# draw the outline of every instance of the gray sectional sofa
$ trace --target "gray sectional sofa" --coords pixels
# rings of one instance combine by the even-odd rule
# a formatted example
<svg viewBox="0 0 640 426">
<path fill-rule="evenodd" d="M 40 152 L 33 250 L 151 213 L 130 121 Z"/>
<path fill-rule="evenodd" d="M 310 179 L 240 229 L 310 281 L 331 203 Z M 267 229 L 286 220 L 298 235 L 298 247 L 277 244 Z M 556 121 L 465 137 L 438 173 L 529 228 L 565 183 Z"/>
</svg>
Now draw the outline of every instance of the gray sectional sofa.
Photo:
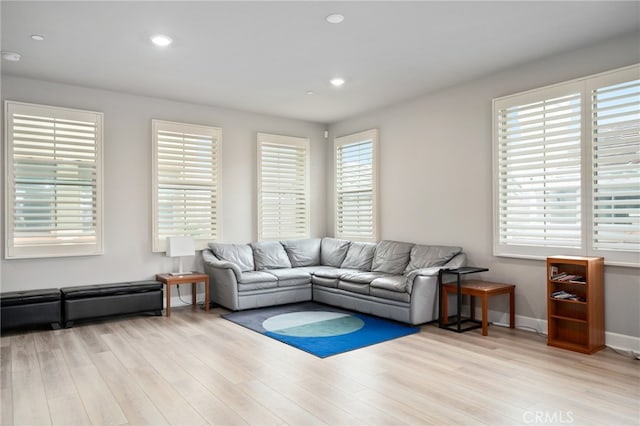
<svg viewBox="0 0 640 426">
<path fill-rule="evenodd" d="M 353 242 L 334 238 L 314 238 L 300 240 L 256 242 L 249 244 L 211 243 L 202 253 L 206 272 L 211 278 L 211 301 L 234 311 L 310 300 L 412 324 L 420 324 L 438 319 L 437 290 L 438 271 L 442 268 L 458 268 L 466 265 L 466 256 L 459 247 L 426 245 L 384 240 L 378 243 Z"/>
</svg>

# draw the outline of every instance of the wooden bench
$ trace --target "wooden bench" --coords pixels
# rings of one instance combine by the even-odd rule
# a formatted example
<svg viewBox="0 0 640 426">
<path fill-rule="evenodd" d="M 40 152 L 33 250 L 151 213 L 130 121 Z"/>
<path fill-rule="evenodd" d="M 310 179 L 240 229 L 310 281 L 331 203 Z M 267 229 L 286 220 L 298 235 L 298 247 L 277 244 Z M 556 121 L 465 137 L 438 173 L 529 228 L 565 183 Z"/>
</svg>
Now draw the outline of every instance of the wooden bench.
<svg viewBox="0 0 640 426">
<path fill-rule="evenodd" d="M 515 285 L 474 280 L 461 281 L 461 295 L 470 295 L 470 316 L 471 320 L 475 320 L 474 297 L 476 296 L 481 297 L 482 303 L 482 336 L 488 335 L 488 297 L 496 295 L 509 294 L 509 328 L 515 328 L 515 294 L 514 296 Z M 442 318 L 447 319 L 448 315 L 447 297 L 449 293 L 457 294 L 457 286 L 455 282 L 452 283 L 444 283 L 442 286 Z"/>
</svg>

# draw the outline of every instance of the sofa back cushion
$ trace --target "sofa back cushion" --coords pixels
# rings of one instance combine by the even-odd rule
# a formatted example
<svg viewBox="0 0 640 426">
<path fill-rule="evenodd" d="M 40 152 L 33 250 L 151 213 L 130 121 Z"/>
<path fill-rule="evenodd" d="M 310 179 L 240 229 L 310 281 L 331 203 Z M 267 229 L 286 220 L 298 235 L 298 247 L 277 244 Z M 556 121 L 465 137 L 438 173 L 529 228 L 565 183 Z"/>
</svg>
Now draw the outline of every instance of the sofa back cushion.
<svg viewBox="0 0 640 426">
<path fill-rule="evenodd" d="M 260 242 L 254 242 L 250 244 L 253 249 L 255 268 L 258 271 L 268 269 L 291 268 L 291 263 L 282 245 L 279 241 L 264 241 Z"/>
<path fill-rule="evenodd" d="M 322 239 L 320 253 L 320 264 L 322 265 L 335 267 L 339 268 L 342 264 L 347 254 L 350 245 L 350 241 L 346 240 L 326 237 Z"/>
<path fill-rule="evenodd" d="M 355 269 L 367 271 L 371 271 L 372 262 L 376 247 L 376 243 L 356 242 L 351 242 L 345 258 L 340 267 L 344 269 Z"/>
<path fill-rule="evenodd" d="M 321 239 L 317 238 L 313 238 L 309 239 L 305 239 L 282 241 L 281 243 L 284 248 L 289 259 L 292 267 L 316 266 L 320 264 L 321 243 Z"/>
<path fill-rule="evenodd" d="M 241 245 L 237 244 L 209 243 L 208 245 L 213 254 L 219 259 L 233 263 L 239 266 L 240 270 L 243 272 L 254 271 L 254 262 L 253 251 L 250 245 L 246 244 Z"/>
<path fill-rule="evenodd" d="M 384 272 L 392 274 L 403 274 L 403 273 L 409 262 L 410 253 L 414 244 L 394 241 L 384 240 L 377 244 L 372 264 L 372 271 L 380 272 Z"/>
<path fill-rule="evenodd" d="M 405 272 L 409 272 L 413 270 L 418 269 L 443 266 L 456 255 L 462 252 L 462 248 L 458 247 L 450 246 L 420 245 L 415 245 L 411 250 L 409 263 L 406 268 Z"/>
</svg>

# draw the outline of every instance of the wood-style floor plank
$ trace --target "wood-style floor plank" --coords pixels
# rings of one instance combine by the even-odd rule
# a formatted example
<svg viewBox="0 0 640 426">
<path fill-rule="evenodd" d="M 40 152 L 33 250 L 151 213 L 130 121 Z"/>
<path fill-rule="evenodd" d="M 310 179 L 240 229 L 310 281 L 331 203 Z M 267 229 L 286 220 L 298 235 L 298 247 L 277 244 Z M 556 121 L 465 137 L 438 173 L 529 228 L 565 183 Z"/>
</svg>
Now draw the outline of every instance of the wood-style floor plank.
<svg viewBox="0 0 640 426">
<path fill-rule="evenodd" d="M 14 424 L 13 417 L 13 407 L 12 388 L 0 388 L 0 425 L 9 425 Z"/>
<path fill-rule="evenodd" d="M 10 345 L 11 337 L 2 337 L 0 340 L 0 425 L 8 425 L 13 424 L 13 401 L 12 362 L 11 358 L 12 349 Z"/>
<path fill-rule="evenodd" d="M 143 389 L 154 404 L 170 424 L 202 425 L 207 423 L 188 402 L 167 382 L 161 377 L 161 373 L 150 367 L 142 367 L 129 370 L 133 377 Z"/>
<path fill-rule="evenodd" d="M 76 393 L 72 395 L 66 395 L 49 399 L 48 402 L 52 423 L 55 425 L 84 425 L 91 424 L 91 421 L 87 414 L 83 404 L 80 398 Z"/>
<path fill-rule="evenodd" d="M 300 400 L 292 400 L 288 398 L 276 389 L 275 390 L 258 380 L 251 380 L 240 385 L 240 388 L 254 399 L 260 401 L 263 405 L 283 419 L 287 424 L 294 425 L 319 425 L 326 424 L 305 409 Z"/>
<path fill-rule="evenodd" d="M 101 352 L 92 355 L 92 359 L 100 374 L 112 393 L 130 424 L 141 425 L 164 425 L 168 423 L 162 414 L 152 402 L 139 384 L 135 380 L 131 380 L 131 376 L 129 370 L 124 367 L 112 352 Z"/>
<path fill-rule="evenodd" d="M 275 415 L 264 406 L 239 389 L 213 368 L 202 362 L 199 358 L 192 354 L 182 355 L 173 359 L 177 363 L 182 362 L 183 366 L 192 376 L 195 380 L 223 403 L 227 407 L 242 418 L 244 422 L 249 424 L 272 425 L 283 424 L 282 420 Z"/>
<path fill-rule="evenodd" d="M 59 398 L 65 396 L 72 396 L 77 395 L 77 390 L 66 364 L 62 349 L 55 349 L 40 351 L 37 352 L 40 365 L 40 369 L 43 382 L 48 399 Z"/>
<path fill-rule="evenodd" d="M 80 397 L 90 419 L 92 424 L 126 424 L 128 421 L 121 408 L 97 369 L 94 365 L 89 366 L 72 368 L 70 372 L 77 389 Z"/>
<path fill-rule="evenodd" d="M 547 346 L 545 337 L 524 331 L 492 326 L 484 338 L 479 330 L 458 334 L 425 324 L 417 334 L 323 359 L 316 357 L 220 318 L 224 310 L 216 307 L 209 312 L 174 307 L 171 317 L 138 316 L 75 324 L 73 329 L 5 332 L 0 338 L 0 425 L 90 425 L 117 424 L 144 425 L 299 425 L 440 425 L 447 424 L 494 425 L 548 423 L 570 423 L 576 425 L 640 425 L 640 363 L 609 350 L 586 355 Z"/>
<path fill-rule="evenodd" d="M 45 391 L 40 374 L 40 370 L 36 367 L 35 369 L 27 370 L 14 370 L 12 376 L 13 419 L 15 424 L 36 425 L 47 425 L 51 423 L 47 399 Z"/>
</svg>

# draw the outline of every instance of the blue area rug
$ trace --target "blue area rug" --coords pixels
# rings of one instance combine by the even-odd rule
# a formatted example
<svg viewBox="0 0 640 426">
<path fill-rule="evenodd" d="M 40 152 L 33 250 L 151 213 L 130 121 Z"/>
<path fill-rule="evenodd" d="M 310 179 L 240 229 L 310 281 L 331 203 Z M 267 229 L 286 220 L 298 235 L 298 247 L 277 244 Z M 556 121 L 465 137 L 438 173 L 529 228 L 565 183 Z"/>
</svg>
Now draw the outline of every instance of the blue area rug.
<svg viewBox="0 0 640 426">
<path fill-rule="evenodd" d="M 336 308 L 311 302 L 294 304 L 240 311 L 222 315 L 223 318 L 322 358 L 379 343 L 419 332 L 419 327 L 414 327 L 392 321 L 343 310 Z"/>
</svg>

